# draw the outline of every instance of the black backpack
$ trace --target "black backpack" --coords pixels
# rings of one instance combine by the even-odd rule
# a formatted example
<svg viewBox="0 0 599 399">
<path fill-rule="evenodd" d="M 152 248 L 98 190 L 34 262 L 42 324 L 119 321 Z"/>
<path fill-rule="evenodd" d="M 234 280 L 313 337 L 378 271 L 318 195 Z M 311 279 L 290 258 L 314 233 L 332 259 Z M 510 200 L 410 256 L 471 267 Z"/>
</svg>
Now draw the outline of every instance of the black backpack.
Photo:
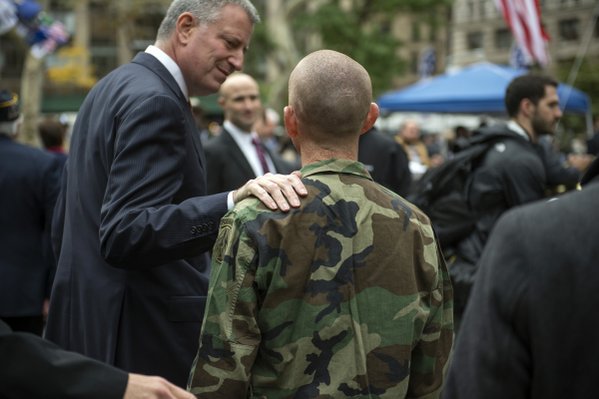
<svg viewBox="0 0 599 399">
<path fill-rule="evenodd" d="M 454 157 L 447 160 L 439 166 L 428 170 L 416 183 L 411 193 L 407 198 L 411 202 L 417 206 L 428 215 L 432 223 L 444 253 L 447 257 L 451 255 L 451 248 L 467 236 L 473 231 L 476 221 L 475 216 L 469 207 L 466 194 L 472 173 L 480 163 L 488 150 L 494 146 L 497 142 L 507 138 L 514 138 L 513 134 L 507 133 L 505 127 L 491 127 L 474 133 L 461 147 Z"/>
</svg>

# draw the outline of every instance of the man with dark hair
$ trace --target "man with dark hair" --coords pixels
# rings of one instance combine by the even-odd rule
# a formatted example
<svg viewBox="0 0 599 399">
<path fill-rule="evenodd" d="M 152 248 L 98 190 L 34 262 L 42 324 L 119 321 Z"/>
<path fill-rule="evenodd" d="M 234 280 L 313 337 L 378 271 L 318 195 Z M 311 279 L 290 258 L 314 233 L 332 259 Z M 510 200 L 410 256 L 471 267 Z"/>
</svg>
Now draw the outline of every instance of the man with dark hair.
<svg viewBox="0 0 599 399">
<path fill-rule="evenodd" d="M 63 167 L 67 159 L 67 155 L 64 147 L 67 131 L 67 125 L 62 123 L 58 120 L 51 118 L 47 118 L 38 123 L 38 132 L 44 148 L 55 156 L 60 162 Z"/>
<path fill-rule="evenodd" d="M 475 214 L 477 220 L 474 230 L 456 246 L 457 259 L 450 266 L 455 292 L 455 310 L 458 321 L 465 306 L 476 270 L 476 264 L 481 255 L 489 235 L 499 217 L 507 210 L 513 207 L 543 198 L 545 194 L 546 180 L 546 173 L 537 142 L 541 135 L 552 134 L 561 115 L 557 92 L 557 82 L 545 76 L 525 75 L 516 78 L 510 83 L 506 91 L 505 100 L 506 109 L 511 120 L 504 126 L 493 126 L 479 130 L 477 134 L 487 134 L 501 132 L 507 135 L 504 139 L 500 139 L 485 155 L 470 178 L 467 187 L 467 196 L 469 205 Z"/>
</svg>

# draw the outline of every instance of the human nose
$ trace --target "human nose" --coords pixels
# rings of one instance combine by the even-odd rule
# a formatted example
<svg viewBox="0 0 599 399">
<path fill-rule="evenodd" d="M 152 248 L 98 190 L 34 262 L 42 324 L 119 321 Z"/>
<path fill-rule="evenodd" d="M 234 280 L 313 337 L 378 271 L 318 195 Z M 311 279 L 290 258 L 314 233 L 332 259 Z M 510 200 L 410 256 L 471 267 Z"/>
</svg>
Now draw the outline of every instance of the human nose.
<svg viewBox="0 0 599 399">
<path fill-rule="evenodd" d="M 243 67 L 245 54 L 243 50 L 237 50 L 229 59 L 230 63 L 236 71 L 240 71 Z"/>
</svg>

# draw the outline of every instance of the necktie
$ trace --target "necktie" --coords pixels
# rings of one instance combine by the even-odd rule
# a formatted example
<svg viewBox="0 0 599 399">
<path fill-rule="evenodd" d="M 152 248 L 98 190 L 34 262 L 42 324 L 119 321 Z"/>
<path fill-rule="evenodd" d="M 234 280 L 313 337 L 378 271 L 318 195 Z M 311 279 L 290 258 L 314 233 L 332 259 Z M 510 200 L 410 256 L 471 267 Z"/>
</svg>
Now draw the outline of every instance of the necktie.
<svg viewBox="0 0 599 399">
<path fill-rule="evenodd" d="M 259 139 L 255 137 L 252 137 L 252 144 L 255 146 L 257 155 L 261 165 L 264 174 L 268 173 L 270 171 L 265 157 L 265 153 L 261 143 Z"/>
</svg>

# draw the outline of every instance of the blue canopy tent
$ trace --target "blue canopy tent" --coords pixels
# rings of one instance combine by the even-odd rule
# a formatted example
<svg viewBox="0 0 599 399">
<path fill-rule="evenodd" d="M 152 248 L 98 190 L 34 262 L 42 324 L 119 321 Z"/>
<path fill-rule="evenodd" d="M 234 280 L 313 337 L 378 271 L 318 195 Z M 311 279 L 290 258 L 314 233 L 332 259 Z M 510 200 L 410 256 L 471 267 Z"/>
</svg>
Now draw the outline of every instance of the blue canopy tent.
<svg viewBox="0 0 599 399">
<path fill-rule="evenodd" d="M 377 103 L 382 111 L 405 111 L 430 113 L 505 114 L 504 93 L 510 81 L 517 76 L 527 73 L 527 69 L 517 69 L 510 67 L 484 62 L 468 66 L 456 71 L 443 74 L 436 77 L 418 82 L 403 89 L 386 93 L 378 98 Z M 558 95 L 560 99 L 560 105 L 565 112 L 584 114 L 587 118 L 587 126 L 592 130 L 590 98 L 580 90 L 561 83 L 558 87 Z"/>
</svg>

